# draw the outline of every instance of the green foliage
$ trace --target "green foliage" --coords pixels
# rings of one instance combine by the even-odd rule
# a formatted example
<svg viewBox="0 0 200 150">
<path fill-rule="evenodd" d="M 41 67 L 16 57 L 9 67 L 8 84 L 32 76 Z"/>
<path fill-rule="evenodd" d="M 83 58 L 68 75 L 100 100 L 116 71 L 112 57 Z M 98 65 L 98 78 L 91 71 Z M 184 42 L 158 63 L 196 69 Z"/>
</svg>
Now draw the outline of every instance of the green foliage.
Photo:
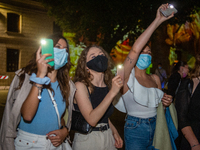
<svg viewBox="0 0 200 150">
<path fill-rule="evenodd" d="M 130 31 L 134 31 L 136 34 L 136 28 L 144 29 L 152 22 L 155 16 L 157 9 L 164 1 L 161 2 L 156 0 L 134 0 L 124 0 L 126 1 L 118 0 L 55 0 L 40 0 L 48 10 L 48 13 L 56 18 L 56 22 L 64 31 L 68 32 L 72 32 L 76 33 L 76 40 L 77 42 L 81 35 L 85 36 L 90 41 L 94 41 L 101 42 L 101 46 L 103 46 L 105 50 L 110 51 L 117 41 L 122 39 L 125 34 Z M 170 20 L 170 23 L 181 23 L 186 21 L 191 11 L 194 7 L 194 5 L 199 5 L 199 1 L 195 0 L 177 0 L 175 4 L 172 2 L 178 10 L 178 12 L 174 18 Z M 102 35 L 98 38 L 96 36 L 100 34 Z"/>
</svg>

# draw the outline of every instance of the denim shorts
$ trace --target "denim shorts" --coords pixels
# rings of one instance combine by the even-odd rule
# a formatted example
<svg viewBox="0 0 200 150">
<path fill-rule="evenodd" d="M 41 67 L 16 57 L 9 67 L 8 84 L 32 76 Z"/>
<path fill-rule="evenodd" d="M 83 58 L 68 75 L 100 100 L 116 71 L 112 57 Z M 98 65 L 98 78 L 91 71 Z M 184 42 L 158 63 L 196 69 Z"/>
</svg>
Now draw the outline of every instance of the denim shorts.
<svg viewBox="0 0 200 150">
<path fill-rule="evenodd" d="M 156 116 L 149 118 L 145 118 L 145 119 L 127 115 L 126 122 L 124 128 L 125 147 L 125 150 L 152 150 L 155 148 L 152 146 L 154 134 L 156 123 Z"/>
</svg>

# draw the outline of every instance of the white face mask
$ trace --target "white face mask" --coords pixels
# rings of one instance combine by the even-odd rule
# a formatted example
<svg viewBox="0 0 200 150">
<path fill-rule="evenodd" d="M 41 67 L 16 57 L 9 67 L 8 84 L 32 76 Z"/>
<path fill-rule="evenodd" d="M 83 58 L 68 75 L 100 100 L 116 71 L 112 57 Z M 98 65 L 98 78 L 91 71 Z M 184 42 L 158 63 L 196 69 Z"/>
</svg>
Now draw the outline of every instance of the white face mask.
<svg viewBox="0 0 200 150">
<path fill-rule="evenodd" d="M 57 70 L 64 66 L 68 61 L 68 52 L 67 54 L 66 49 L 62 49 L 56 48 L 54 46 L 54 69 Z"/>
</svg>

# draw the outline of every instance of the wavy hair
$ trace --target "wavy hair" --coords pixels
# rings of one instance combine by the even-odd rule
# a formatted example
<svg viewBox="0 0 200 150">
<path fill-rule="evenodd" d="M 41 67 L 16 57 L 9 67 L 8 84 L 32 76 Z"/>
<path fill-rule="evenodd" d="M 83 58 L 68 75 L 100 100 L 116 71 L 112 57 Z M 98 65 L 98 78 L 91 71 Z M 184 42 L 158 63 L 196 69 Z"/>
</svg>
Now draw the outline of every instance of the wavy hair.
<svg viewBox="0 0 200 150">
<path fill-rule="evenodd" d="M 68 54 L 68 63 L 59 69 L 58 70 L 57 74 L 57 78 L 61 91 L 63 97 L 63 101 L 65 98 L 66 102 L 66 106 L 70 105 L 69 104 L 68 97 L 69 97 L 70 89 L 69 81 L 70 83 L 69 71 L 71 67 L 70 56 L 69 52 Z M 33 73 L 37 74 L 37 70 L 36 55 L 37 50 L 33 55 L 33 59 L 30 60 L 27 66 L 23 67 L 19 73 L 20 76 L 19 77 L 20 80 L 17 89 L 19 89 L 21 88 L 25 78 L 25 74 L 31 75 Z M 60 39 L 64 39 L 67 44 L 67 51 L 69 51 L 69 46 L 68 42 L 61 34 L 57 33 L 46 37 L 53 40 L 54 47 Z M 52 88 L 51 89 L 51 84 L 47 85 L 45 85 L 42 87 L 49 89 L 54 92 Z"/>
<path fill-rule="evenodd" d="M 196 54 L 196 60 L 194 69 L 192 70 L 190 76 L 191 78 L 195 78 L 200 76 L 200 53 Z"/>
<path fill-rule="evenodd" d="M 83 83 L 93 91 L 94 88 L 91 82 L 93 80 L 93 76 L 87 71 L 86 66 L 87 68 L 86 61 L 87 55 L 90 49 L 94 47 L 97 48 L 99 48 L 105 55 L 108 59 L 108 65 L 107 69 L 104 74 L 104 81 L 105 83 L 108 87 L 110 89 L 112 85 L 112 79 L 114 75 L 113 74 L 110 70 L 114 68 L 114 64 L 107 52 L 101 47 L 96 45 L 92 45 L 85 48 L 82 52 L 78 61 L 77 67 L 75 73 L 74 82 L 78 82 L 78 81 Z"/>
</svg>

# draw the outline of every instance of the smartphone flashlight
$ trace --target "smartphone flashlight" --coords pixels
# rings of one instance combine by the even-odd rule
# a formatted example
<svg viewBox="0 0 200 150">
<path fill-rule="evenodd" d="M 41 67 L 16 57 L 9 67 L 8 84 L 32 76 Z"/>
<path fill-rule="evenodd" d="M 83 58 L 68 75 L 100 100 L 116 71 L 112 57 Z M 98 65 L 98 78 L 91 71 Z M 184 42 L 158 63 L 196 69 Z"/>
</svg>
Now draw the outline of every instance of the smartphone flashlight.
<svg viewBox="0 0 200 150">
<path fill-rule="evenodd" d="M 121 64 L 117 66 L 117 75 L 120 75 L 123 83 L 124 81 L 124 69 L 123 64 L 122 66 Z"/>
<path fill-rule="evenodd" d="M 121 69 L 123 66 L 122 65 L 118 65 L 117 68 Z"/>
<path fill-rule="evenodd" d="M 46 40 L 43 39 L 40 41 L 42 45 L 45 45 L 46 44 Z"/>
<path fill-rule="evenodd" d="M 175 7 L 173 5 L 169 5 L 169 9 L 170 7 L 171 9 Z"/>
<path fill-rule="evenodd" d="M 174 11 L 174 14 L 178 12 L 176 8 L 171 4 L 169 4 L 167 9 L 163 10 L 164 9 L 160 9 L 160 12 L 166 17 L 170 16 Z"/>
</svg>

